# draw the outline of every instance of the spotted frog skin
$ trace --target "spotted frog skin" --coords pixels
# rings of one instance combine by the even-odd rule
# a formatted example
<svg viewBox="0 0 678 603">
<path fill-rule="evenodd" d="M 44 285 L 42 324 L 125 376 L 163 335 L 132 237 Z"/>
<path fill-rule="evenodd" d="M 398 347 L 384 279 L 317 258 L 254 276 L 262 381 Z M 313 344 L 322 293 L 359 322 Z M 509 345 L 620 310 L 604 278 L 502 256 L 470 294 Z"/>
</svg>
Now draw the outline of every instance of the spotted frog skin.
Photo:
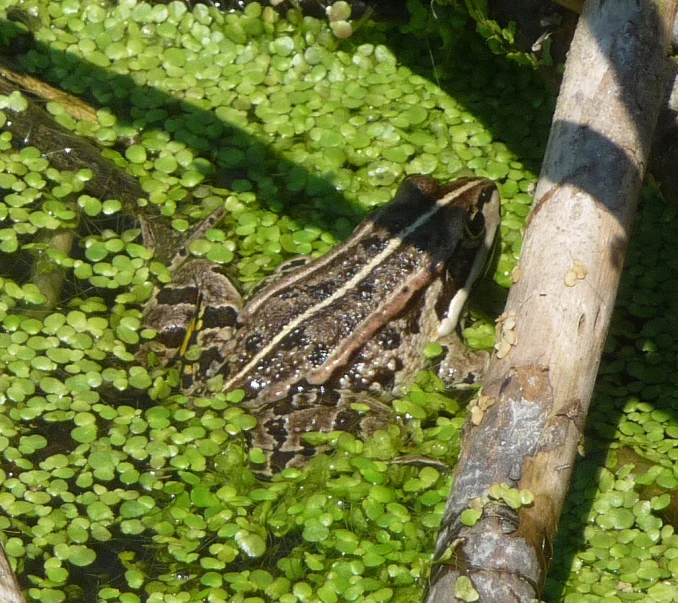
<svg viewBox="0 0 678 603">
<path fill-rule="evenodd" d="M 345 242 L 315 261 L 293 260 L 276 280 L 267 284 L 246 302 L 219 267 L 205 260 L 186 260 L 174 270 L 172 283 L 159 290 L 145 310 L 145 324 L 159 333 L 153 345 L 163 363 L 183 357 L 189 344 L 198 345 L 201 353 L 195 362 L 184 362 L 183 388 L 188 394 L 205 395 L 210 391 L 245 390 L 243 406 L 259 420 L 251 441 L 267 453 L 269 472 L 300 465 L 318 451 L 302 437 L 307 431 L 373 431 L 389 420 L 388 400 L 401 393 L 424 366 L 423 346 L 450 333 L 455 327 L 473 281 L 478 277 L 492 246 L 499 222 L 499 196 L 494 182 L 481 178 L 464 178 L 445 184 L 424 176 L 412 176 L 403 181 L 393 200 L 365 219 Z"/>
</svg>

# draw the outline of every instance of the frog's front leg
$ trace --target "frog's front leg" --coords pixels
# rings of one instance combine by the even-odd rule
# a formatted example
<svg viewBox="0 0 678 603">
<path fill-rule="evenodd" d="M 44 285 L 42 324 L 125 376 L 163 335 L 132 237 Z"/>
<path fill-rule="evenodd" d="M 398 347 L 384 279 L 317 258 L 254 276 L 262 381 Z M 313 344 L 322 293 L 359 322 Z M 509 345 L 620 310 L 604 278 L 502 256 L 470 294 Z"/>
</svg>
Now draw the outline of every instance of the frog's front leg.
<svg viewBox="0 0 678 603">
<path fill-rule="evenodd" d="M 143 316 L 143 325 L 158 332 L 156 338 L 141 348 L 140 355 L 143 361 L 153 354 L 159 364 L 166 366 L 176 362 L 181 362 L 185 365 L 182 386 L 185 391 L 192 391 L 215 374 L 224 363 L 224 353 L 227 342 L 233 337 L 239 312 L 242 307 L 242 297 L 226 275 L 222 273 L 219 266 L 207 260 L 188 259 L 174 271 L 172 282 L 158 289 L 145 308 Z M 191 346 L 198 346 L 200 354 L 191 354 Z"/>
<path fill-rule="evenodd" d="M 291 395 L 252 411 L 258 423 L 251 437 L 251 446 L 261 448 L 268 459 L 267 466 L 258 469 L 259 473 L 270 475 L 288 467 L 302 468 L 314 455 L 327 450 L 327 446 L 313 444 L 304 437 L 311 432 L 329 433 L 335 431 L 346 431 L 367 438 L 380 429 L 384 429 L 395 419 L 391 408 L 365 392 L 352 392 L 345 390 L 318 390 Z"/>
<path fill-rule="evenodd" d="M 466 346 L 455 331 L 438 339 L 438 343 L 446 347 L 447 351 L 438 369 L 438 375 L 446 386 L 452 389 L 462 389 L 475 386 L 482 382 L 488 366 L 490 354 L 482 350 L 475 350 Z"/>
</svg>

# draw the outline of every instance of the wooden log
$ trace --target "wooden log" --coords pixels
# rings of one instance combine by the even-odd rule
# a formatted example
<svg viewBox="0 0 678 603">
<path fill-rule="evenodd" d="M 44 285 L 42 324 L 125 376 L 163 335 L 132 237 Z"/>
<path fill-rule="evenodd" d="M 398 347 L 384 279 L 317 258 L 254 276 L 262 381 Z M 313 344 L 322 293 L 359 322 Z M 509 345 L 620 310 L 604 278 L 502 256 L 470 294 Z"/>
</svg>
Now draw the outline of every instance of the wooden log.
<svg viewBox="0 0 678 603">
<path fill-rule="evenodd" d="M 497 352 L 493 355 L 474 423 L 467 426 L 459 464 L 439 535 L 428 603 L 474 600 L 487 603 L 528 602 L 538 598 L 551 557 L 551 545 L 568 486 L 610 320 L 653 133 L 665 87 L 667 53 L 677 0 L 587 0 L 571 47 L 532 213 L 529 219 L 522 254 L 504 314 L 498 323 Z M 530 492 L 521 498 L 515 490 Z"/>
<path fill-rule="evenodd" d="M 670 73 L 665 98 L 655 133 L 649 168 L 652 174 L 657 180 L 660 186 L 662 194 L 665 200 L 678 208 L 678 71 L 678 65 L 673 61 L 669 62 Z M 674 21 L 674 36 L 678 41 L 678 27 Z"/>
<path fill-rule="evenodd" d="M 24 597 L 17 579 L 12 569 L 8 558 L 1 544 L 0 545 L 0 601 L 3 603 L 25 603 Z"/>
<path fill-rule="evenodd" d="M 96 110 L 80 99 L 32 76 L 17 71 L 17 67 L 12 60 L 4 56 L 0 56 L 0 77 L 14 84 L 21 90 L 48 101 L 55 101 L 61 104 L 65 112 L 76 119 L 91 122 L 97 122 Z"/>
</svg>

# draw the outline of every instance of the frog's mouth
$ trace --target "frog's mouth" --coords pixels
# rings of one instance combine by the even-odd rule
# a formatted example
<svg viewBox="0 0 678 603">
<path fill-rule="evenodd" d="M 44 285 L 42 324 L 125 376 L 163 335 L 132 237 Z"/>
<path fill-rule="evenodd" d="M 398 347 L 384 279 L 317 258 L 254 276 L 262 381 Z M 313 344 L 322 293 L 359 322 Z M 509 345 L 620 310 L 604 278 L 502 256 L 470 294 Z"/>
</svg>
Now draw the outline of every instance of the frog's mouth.
<svg viewBox="0 0 678 603">
<path fill-rule="evenodd" d="M 474 230 L 481 233 L 477 236 L 482 237 L 464 285 L 457 291 L 450 301 L 446 314 L 438 329 L 438 336 L 443 337 L 453 332 L 457 325 L 461 314 L 467 302 L 471 288 L 480 275 L 490 259 L 492 250 L 496 239 L 500 222 L 500 198 L 498 190 L 494 188 L 487 199 L 482 201 L 482 205 L 478 212 L 483 216 L 484 227 L 480 232 L 477 228 L 477 214 L 471 218 L 474 223 Z M 455 258 L 451 258 L 452 263 Z"/>
</svg>

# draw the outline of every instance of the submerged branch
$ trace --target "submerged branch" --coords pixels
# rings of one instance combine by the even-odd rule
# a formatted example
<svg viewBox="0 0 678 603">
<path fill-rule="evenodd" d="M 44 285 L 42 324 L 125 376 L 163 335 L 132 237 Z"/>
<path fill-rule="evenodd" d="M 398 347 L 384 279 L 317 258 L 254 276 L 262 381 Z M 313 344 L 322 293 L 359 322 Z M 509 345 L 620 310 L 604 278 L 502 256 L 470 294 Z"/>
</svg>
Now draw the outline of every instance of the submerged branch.
<svg viewBox="0 0 678 603">
<path fill-rule="evenodd" d="M 111 160 L 103 156 L 100 148 L 85 138 L 70 131 L 58 124 L 50 114 L 36 103 L 29 99 L 28 106 L 24 111 L 13 112 L 4 127 L 13 134 L 13 144 L 31 145 L 39 149 L 44 157 L 48 158 L 52 166 L 60 171 L 68 171 L 77 172 L 83 169 L 90 169 L 94 175 L 85 184 L 85 192 L 90 195 L 102 199 L 110 198 L 117 199 L 123 204 L 123 211 L 128 214 L 135 215 L 141 212 L 138 201 L 147 197 L 137 179 L 130 175 Z M 0 94 L 9 95 L 22 89 L 4 78 L 0 76 Z"/>
</svg>

